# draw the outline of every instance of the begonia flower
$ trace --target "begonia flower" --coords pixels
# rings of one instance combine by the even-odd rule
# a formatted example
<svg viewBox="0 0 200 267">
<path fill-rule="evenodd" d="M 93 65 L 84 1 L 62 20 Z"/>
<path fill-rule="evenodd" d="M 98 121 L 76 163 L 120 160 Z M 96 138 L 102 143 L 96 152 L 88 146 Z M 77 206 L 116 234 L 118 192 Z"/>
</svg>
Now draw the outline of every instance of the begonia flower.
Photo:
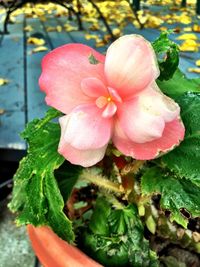
<svg viewBox="0 0 200 267">
<path fill-rule="evenodd" d="M 86 167 L 91 166 L 102 160 L 105 154 L 109 142 L 112 141 L 114 146 L 125 155 L 141 160 L 148 160 L 157 157 L 160 153 L 164 153 L 170 150 L 180 143 L 184 136 L 185 130 L 180 118 L 180 109 L 177 103 L 162 93 L 155 82 L 159 75 L 159 69 L 154 51 L 150 43 L 141 36 L 137 35 L 125 35 L 117 40 L 109 47 L 105 56 L 99 53 L 92 48 L 82 44 L 68 44 L 60 47 L 54 50 L 45 56 L 42 62 L 42 73 L 39 82 L 41 88 L 46 94 L 46 100 L 47 104 L 63 112 L 65 115 L 59 119 L 61 130 L 61 136 L 58 151 L 68 160 L 72 163 Z M 94 63 L 90 60 L 95 58 Z"/>
</svg>

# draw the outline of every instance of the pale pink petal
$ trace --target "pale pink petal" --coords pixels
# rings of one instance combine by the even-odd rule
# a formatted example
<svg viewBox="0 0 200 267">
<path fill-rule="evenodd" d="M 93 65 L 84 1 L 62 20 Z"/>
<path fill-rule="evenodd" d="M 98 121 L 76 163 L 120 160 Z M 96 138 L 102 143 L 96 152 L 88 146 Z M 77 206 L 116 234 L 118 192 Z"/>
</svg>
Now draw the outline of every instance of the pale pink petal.
<svg viewBox="0 0 200 267">
<path fill-rule="evenodd" d="M 117 109 L 117 107 L 114 102 L 109 102 L 106 107 L 102 113 L 102 117 L 106 118 L 110 118 L 116 113 Z"/>
<path fill-rule="evenodd" d="M 79 44 L 68 44 L 55 49 L 44 57 L 42 63 L 42 73 L 39 80 L 39 84 L 42 91 L 46 92 L 46 100 L 47 104 L 61 111 L 66 114 L 69 113 L 72 109 L 78 105 L 86 103 L 91 102 L 91 99 L 82 92 L 81 87 L 81 83 L 84 78 L 94 77 L 104 82 L 104 64 L 105 57 L 91 48 L 85 45 Z M 90 64 L 89 58 L 92 54 L 97 60 L 102 62 L 97 64 Z"/>
<path fill-rule="evenodd" d="M 76 165 L 80 165 L 84 167 L 89 167 L 94 165 L 103 159 L 107 146 L 108 145 L 106 145 L 101 148 L 93 150 L 79 150 L 75 148 L 73 148 L 70 144 L 60 141 L 58 152 L 71 163 Z"/>
<path fill-rule="evenodd" d="M 172 99 L 163 94 L 160 90 L 156 83 L 152 83 L 150 87 L 140 93 L 139 96 L 141 105 L 145 106 L 146 108 L 159 115 L 162 116 L 165 122 L 169 122 L 175 119 L 180 113 L 180 108 L 178 104 Z"/>
<path fill-rule="evenodd" d="M 73 164 L 80 165 L 84 167 L 89 167 L 94 165 L 103 159 L 107 146 L 107 144 L 104 146 L 100 148 L 96 149 L 80 150 L 73 147 L 68 143 L 66 142 L 65 137 L 65 133 L 68 123 L 69 120 L 68 115 L 60 118 L 61 132 L 61 136 L 58 149 L 58 152 L 69 161 Z"/>
<path fill-rule="evenodd" d="M 68 116 L 61 117 L 59 121 L 63 130 L 64 130 L 63 137 L 66 143 L 70 144 L 73 147 L 80 150 L 88 150 L 101 148 L 106 145 L 109 141 L 111 137 L 113 129 L 113 118 L 102 118 L 102 110 L 96 107 L 97 106 L 92 104 L 88 105 L 79 106 L 72 111 Z"/>
<path fill-rule="evenodd" d="M 117 102 L 122 103 L 122 100 L 117 91 L 110 87 L 108 87 L 108 91 L 110 96 L 113 101 Z"/>
<path fill-rule="evenodd" d="M 165 123 L 174 120 L 180 113 L 180 109 L 177 103 L 173 100 L 163 94 L 154 82 L 151 86 L 141 92 L 136 96 L 128 101 L 123 102 L 123 104 L 119 105 L 117 113 L 120 124 L 123 130 L 126 134 L 128 138 L 137 143 L 143 143 L 147 142 L 152 141 L 161 137 L 165 126 Z"/>
<path fill-rule="evenodd" d="M 116 122 L 114 135 L 113 140 L 114 145 L 116 146 L 118 150 L 125 154 L 126 156 L 130 156 L 138 160 L 149 160 L 158 157 L 160 154 L 165 153 L 171 150 L 176 146 L 179 145 L 180 141 L 182 141 L 184 137 L 185 129 L 183 124 L 180 119 L 181 118 L 177 118 L 171 122 L 167 123 L 166 124 L 163 133 L 162 137 L 153 141 L 140 144 L 138 143 L 132 142 L 125 134 L 120 126 L 119 122 Z"/>
<path fill-rule="evenodd" d="M 90 97 L 96 98 L 100 96 L 106 96 L 108 95 L 108 91 L 107 88 L 102 81 L 96 78 L 90 77 L 92 78 L 86 78 L 82 80 L 81 84 L 81 88 L 84 94 Z"/>
<path fill-rule="evenodd" d="M 97 98 L 95 102 L 96 106 L 101 109 L 105 107 L 106 106 L 108 102 L 108 98 L 104 96 L 101 96 Z"/>
<path fill-rule="evenodd" d="M 109 86 L 117 90 L 122 98 L 126 98 L 131 96 L 144 89 L 154 81 L 159 75 L 159 69 L 157 65 L 156 57 L 153 49 L 150 43 L 141 36 L 135 35 L 125 35 L 117 40 L 108 48 L 106 56 L 105 65 L 105 73 Z"/>
<path fill-rule="evenodd" d="M 123 104 L 118 107 L 117 115 L 120 125 L 120 126 L 126 134 L 128 138 L 137 143 L 144 143 L 161 137 L 164 129 L 165 125 L 164 119 L 160 116 L 156 114 L 150 109 L 146 109 L 146 107 L 141 105 L 139 97 L 136 97 L 132 99 L 123 103 Z"/>
</svg>

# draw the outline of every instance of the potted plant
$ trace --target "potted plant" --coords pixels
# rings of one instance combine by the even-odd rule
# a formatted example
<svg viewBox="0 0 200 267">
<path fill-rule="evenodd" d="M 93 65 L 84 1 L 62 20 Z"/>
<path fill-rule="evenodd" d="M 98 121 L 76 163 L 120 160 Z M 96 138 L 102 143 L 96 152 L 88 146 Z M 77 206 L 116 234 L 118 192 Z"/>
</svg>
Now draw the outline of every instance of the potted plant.
<svg viewBox="0 0 200 267">
<path fill-rule="evenodd" d="M 32 120 L 21 135 L 29 144 L 28 153 L 22 161 L 14 178 L 13 198 L 9 206 L 12 211 L 18 213 L 16 221 L 18 225 L 28 225 L 28 231 L 35 251 L 43 265 L 47 267 L 86 266 L 187 266 L 184 256 L 178 257 L 177 254 L 193 256 L 188 266 L 198 266 L 197 255 L 200 251 L 200 240 L 198 230 L 198 218 L 200 214 L 200 169 L 199 165 L 200 151 L 199 119 L 200 105 L 200 79 L 187 79 L 178 68 L 178 46 L 167 38 L 170 32 L 165 32 L 151 44 L 140 35 L 127 35 L 119 38 L 109 47 L 105 56 L 84 44 L 69 44 L 59 47 L 45 56 L 42 62 L 42 73 L 39 80 L 40 89 L 46 93 L 46 103 L 51 107 L 44 118 Z M 170 245 L 174 248 L 175 254 L 170 252 Z"/>
</svg>

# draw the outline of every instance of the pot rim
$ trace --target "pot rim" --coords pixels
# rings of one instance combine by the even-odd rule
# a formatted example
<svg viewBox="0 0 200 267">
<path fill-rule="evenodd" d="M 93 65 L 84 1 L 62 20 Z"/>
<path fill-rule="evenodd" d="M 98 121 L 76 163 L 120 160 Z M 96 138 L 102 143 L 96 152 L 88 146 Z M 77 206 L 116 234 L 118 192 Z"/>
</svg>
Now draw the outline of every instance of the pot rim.
<svg viewBox="0 0 200 267">
<path fill-rule="evenodd" d="M 28 225 L 27 230 L 33 249 L 38 258 L 44 267 L 104 267 L 96 262 L 77 248 L 75 246 L 71 245 L 57 236 L 52 230 L 52 229 L 46 226 L 35 227 L 32 225 Z"/>
</svg>

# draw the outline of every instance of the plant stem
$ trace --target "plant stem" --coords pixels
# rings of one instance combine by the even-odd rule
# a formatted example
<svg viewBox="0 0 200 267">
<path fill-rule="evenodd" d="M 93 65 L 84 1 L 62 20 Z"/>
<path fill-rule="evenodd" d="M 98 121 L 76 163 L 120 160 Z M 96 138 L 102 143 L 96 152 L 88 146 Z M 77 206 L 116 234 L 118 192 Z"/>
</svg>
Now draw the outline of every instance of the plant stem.
<svg viewBox="0 0 200 267">
<path fill-rule="evenodd" d="M 101 174 L 97 174 L 96 172 L 91 169 L 87 169 L 83 171 L 79 178 L 79 179 L 86 180 L 100 187 L 119 194 L 123 194 L 124 192 L 124 187 L 123 189 L 122 185 L 115 183 L 107 179 L 103 176 Z"/>
<path fill-rule="evenodd" d="M 134 161 L 126 165 L 121 171 L 121 175 L 124 176 L 125 176 L 131 173 L 134 174 L 136 174 L 143 165 L 144 165 L 145 161 L 139 160 L 134 160 Z"/>
<path fill-rule="evenodd" d="M 112 203 L 112 206 L 116 209 L 121 209 L 119 210 L 124 209 L 125 206 L 120 202 L 119 202 L 115 196 L 109 194 L 103 193 L 103 194 L 106 198 L 111 205 Z"/>
</svg>

